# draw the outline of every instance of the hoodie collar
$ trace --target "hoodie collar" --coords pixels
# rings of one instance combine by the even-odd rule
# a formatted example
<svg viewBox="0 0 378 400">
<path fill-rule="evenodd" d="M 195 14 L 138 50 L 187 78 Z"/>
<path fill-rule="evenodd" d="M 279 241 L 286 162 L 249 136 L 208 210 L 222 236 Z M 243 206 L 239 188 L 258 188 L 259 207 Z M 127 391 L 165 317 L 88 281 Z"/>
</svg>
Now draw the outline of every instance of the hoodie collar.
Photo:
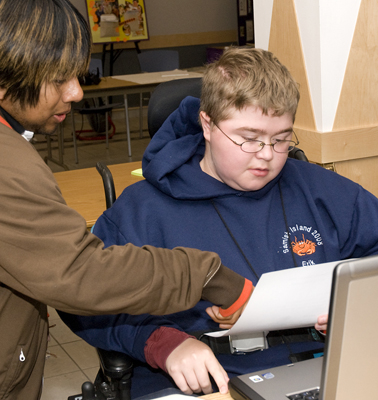
<svg viewBox="0 0 378 400">
<path fill-rule="evenodd" d="M 255 198 L 263 197 L 276 183 L 281 176 L 282 172 L 273 180 L 260 190 L 247 192 L 236 190 L 221 182 L 202 171 L 199 164 L 204 155 L 205 145 L 202 128 L 199 122 L 199 116 L 200 100 L 193 97 L 186 97 L 181 103 L 178 109 L 171 114 L 151 140 L 144 154 L 142 164 L 144 176 L 148 182 L 164 193 L 176 199 L 187 200 L 203 200 L 225 196 L 243 196 Z"/>
</svg>

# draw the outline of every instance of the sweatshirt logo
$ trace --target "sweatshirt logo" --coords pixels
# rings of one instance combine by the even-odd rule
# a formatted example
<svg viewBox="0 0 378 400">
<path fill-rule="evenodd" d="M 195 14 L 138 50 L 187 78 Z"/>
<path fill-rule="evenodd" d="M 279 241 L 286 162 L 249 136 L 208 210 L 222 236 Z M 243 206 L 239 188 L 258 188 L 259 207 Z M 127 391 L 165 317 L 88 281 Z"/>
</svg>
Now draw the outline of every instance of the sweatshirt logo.
<svg viewBox="0 0 378 400">
<path fill-rule="evenodd" d="M 302 265 L 312 265 L 316 263 L 312 260 L 308 260 L 308 256 L 314 255 L 319 246 L 323 246 L 323 240 L 318 230 L 314 229 L 312 226 L 308 226 L 299 224 L 288 226 L 289 230 L 285 232 L 282 238 L 282 251 L 285 255 L 291 251 L 298 256 L 302 257 L 307 261 L 302 261 Z"/>
<path fill-rule="evenodd" d="M 297 237 L 295 237 L 295 241 L 291 242 L 292 249 L 294 253 L 300 256 L 310 255 L 316 252 L 315 251 L 316 244 L 312 241 L 311 241 L 307 239 L 306 241 L 303 233 L 302 235 L 302 240 L 300 241 L 297 240 Z"/>
</svg>

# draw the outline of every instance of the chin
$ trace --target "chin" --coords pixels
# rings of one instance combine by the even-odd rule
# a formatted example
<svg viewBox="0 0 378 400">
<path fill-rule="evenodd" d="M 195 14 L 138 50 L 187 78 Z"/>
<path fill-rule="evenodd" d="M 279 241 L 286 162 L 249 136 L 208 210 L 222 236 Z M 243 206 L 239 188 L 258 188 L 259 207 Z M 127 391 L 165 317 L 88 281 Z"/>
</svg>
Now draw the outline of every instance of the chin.
<svg viewBox="0 0 378 400">
<path fill-rule="evenodd" d="M 55 133 L 57 131 L 58 125 L 56 125 L 52 127 L 39 127 L 34 130 L 34 133 L 38 134 L 47 135 L 51 135 Z"/>
<path fill-rule="evenodd" d="M 264 185 L 255 186 L 252 188 L 246 190 L 248 191 L 257 191 L 262 189 L 265 185 L 264 183 Z"/>
<path fill-rule="evenodd" d="M 267 179 L 265 178 L 264 180 L 260 180 L 256 181 L 249 185 L 248 184 L 248 189 L 245 190 L 252 191 L 256 191 L 261 189 L 265 187 L 271 180 L 272 179 Z"/>
</svg>

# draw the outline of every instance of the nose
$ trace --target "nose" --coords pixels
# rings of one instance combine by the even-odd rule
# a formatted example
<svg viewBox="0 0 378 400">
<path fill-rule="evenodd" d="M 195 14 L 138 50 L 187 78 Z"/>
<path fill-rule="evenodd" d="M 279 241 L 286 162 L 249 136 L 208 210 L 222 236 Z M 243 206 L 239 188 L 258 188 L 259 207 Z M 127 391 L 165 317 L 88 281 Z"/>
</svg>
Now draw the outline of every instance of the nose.
<svg viewBox="0 0 378 400">
<path fill-rule="evenodd" d="M 81 87 L 77 78 L 72 78 L 72 79 L 66 82 L 64 86 L 62 97 L 64 102 L 68 103 L 75 102 L 79 102 L 83 97 L 83 91 Z"/>
<path fill-rule="evenodd" d="M 256 153 L 256 157 L 262 159 L 267 160 L 271 160 L 273 157 L 274 150 L 272 145 L 270 144 L 265 144 L 264 142 L 264 145 L 262 149 L 258 152 Z"/>
</svg>

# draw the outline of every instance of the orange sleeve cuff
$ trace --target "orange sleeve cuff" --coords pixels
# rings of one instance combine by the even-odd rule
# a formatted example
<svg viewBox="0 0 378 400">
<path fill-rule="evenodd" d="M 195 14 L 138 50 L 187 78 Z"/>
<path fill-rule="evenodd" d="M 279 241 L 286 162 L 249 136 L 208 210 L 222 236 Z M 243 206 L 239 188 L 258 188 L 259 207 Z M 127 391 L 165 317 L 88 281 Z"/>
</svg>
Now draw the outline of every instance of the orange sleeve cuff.
<svg viewBox="0 0 378 400">
<path fill-rule="evenodd" d="M 225 309 L 220 308 L 219 311 L 222 316 L 223 317 L 227 317 L 233 314 L 244 305 L 249 298 L 253 290 L 253 285 L 251 281 L 247 279 L 245 279 L 245 281 L 243 289 L 241 294 L 235 303 L 232 304 L 229 308 Z"/>
</svg>

